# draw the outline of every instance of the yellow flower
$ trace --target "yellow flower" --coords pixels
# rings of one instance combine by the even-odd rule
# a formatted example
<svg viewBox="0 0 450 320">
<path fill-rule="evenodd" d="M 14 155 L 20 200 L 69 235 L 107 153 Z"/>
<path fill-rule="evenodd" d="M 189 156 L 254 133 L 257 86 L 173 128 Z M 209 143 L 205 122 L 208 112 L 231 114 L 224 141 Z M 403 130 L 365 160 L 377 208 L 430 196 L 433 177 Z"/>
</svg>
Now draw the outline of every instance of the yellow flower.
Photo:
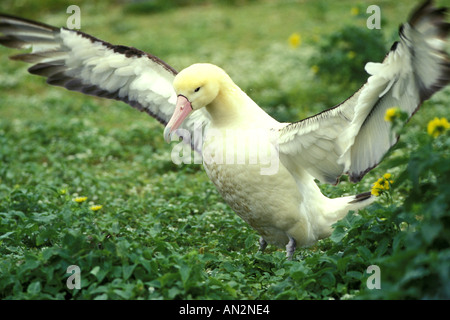
<svg viewBox="0 0 450 320">
<path fill-rule="evenodd" d="M 374 183 L 372 188 L 371 190 L 371 194 L 375 196 L 379 196 L 382 191 L 382 187 L 379 183 L 378 181 Z"/>
<path fill-rule="evenodd" d="M 301 45 L 301 35 L 298 33 L 292 33 L 288 39 L 289 44 L 291 48 L 296 48 Z"/>
<path fill-rule="evenodd" d="M 355 7 L 352 7 L 350 13 L 351 11 L 351 15 L 354 16 L 358 15 L 359 13 L 359 8 Z"/>
<path fill-rule="evenodd" d="M 427 130 L 428 134 L 436 138 L 450 128 L 450 125 L 446 118 L 442 118 L 440 119 L 436 117 L 428 123 Z"/>
<path fill-rule="evenodd" d="M 384 120 L 389 122 L 393 122 L 400 114 L 400 110 L 398 107 L 395 107 L 387 109 L 385 115 Z"/>
<path fill-rule="evenodd" d="M 89 208 L 93 211 L 97 211 L 101 209 L 102 209 L 103 206 L 101 205 L 94 205 Z"/>
<path fill-rule="evenodd" d="M 388 173 L 386 173 L 374 183 L 371 190 L 371 194 L 375 196 L 379 196 L 382 192 L 390 189 L 390 185 L 392 185 L 394 181 L 393 180 L 389 180 L 392 176 L 392 174 Z"/>
<path fill-rule="evenodd" d="M 313 65 L 311 68 L 311 71 L 315 74 L 317 74 L 319 71 L 319 67 L 317 65 Z"/>
<path fill-rule="evenodd" d="M 75 197 L 77 198 L 73 199 L 75 202 L 80 203 L 85 202 L 87 199 L 87 197 Z"/>
</svg>

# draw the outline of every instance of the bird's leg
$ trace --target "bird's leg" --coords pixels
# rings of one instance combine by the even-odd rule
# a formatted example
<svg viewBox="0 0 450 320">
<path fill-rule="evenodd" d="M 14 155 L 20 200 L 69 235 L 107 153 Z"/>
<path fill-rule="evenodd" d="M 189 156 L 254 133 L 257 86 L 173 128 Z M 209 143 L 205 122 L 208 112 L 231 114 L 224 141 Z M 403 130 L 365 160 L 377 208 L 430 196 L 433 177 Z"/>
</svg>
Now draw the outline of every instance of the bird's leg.
<svg viewBox="0 0 450 320">
<path fill-rule="evenodd" d="M 288 260 L 292 260 L 294 252 L 296 248 L 296 243 L 295 239 L 289 236 L 289 241 L 287 245 L 286 246 L 286 256 Z"/>
<path fill-rule="evenodd" d="M 259 244 L 260 248 L 259 248 L 261 252 L 265 252 L 264 251 L 267 246 L 267 243 L 262 236 L 259 239 Z"/>
</svg>

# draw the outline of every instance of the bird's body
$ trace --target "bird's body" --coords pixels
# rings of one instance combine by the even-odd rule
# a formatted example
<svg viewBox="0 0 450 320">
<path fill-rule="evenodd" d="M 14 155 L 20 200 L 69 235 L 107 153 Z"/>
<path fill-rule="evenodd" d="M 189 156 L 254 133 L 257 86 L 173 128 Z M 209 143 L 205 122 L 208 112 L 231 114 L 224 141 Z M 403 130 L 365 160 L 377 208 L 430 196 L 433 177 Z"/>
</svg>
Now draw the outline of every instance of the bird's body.
<svg viewBox="0 0 450 320">
<path fill-rule="evenodd" d="M 373 198 L 365 197 L 366 201 L 350 202 L 356 200 L 353 196 L 334 199 L 329 199 L 322 194 L 313 177 L 303 169 L 296 177 L 280 162 L 277 145 L 277 130 L 287 125 L 276 121 L 262 109 L 249 97 L 218 67 L 208 64 L 196 64 L 185 70 L 198 76 L 206 69 L 209 79 L 217 73 L 221 80 L 219 90 L 225 98 L 220 97 L 205 107 L 213 120 L 203 136 L 203 163 L 206 173 L 228 205 L 245 221 L 257 231 L 265 241 L 281 247 L 288 244 L 290 237 L 294 239 L 297 246 L 308 246 L 323 238 L 329 236 L 332 230 L 331 225 L 347 214 L 349 210 L 356 210 L 372 202 Z M 190 87 L 197 87 L 196 83 Z M 180 77 L 186 76 L 180 73 Z"/>
<path fill-rule="evenodd" d="M 361 89 L 341 104 L 298 122 L 280 123 L 271 117 L 234 83 L 224 70 L 211 64 L 195 64 L 178 73 L 162 60 L 134 48 L 112 45 L 81 32 L 54 27 L 21 18 L 0 14 L 0 44 L 15 48 L 32 48 L 32 52 L 12 57 L 35 64 L 28 71 L 47 77 L 47 83 L 88 94 L 123 101 L 140 110 L 145 111 L 166 126 L 164 133 L 166 140 L 176 133 L 197 152 L 202 155 L 205 171 L 231 208 L 261 235 L 260 245 L 263 250 L 267 242 L 280 246 L 286 245 L 287 257 L 291 258 L 296 246 L 308 246 L 332 233 L 332 225 L 352 210 L 363 208 L 374 200 L 370 193 L 331 199 L 322 194 L 315 180 L 336 185 L 341 174 L 348 174 L 350 181 L 357 182 L 378 163 L 399 138 L 391 134 L 391 124 L 384 120 L 385 111 L 395 106 L 411 117 L 424 100 L 450 83 L 450 63 L 446 48 L 449 24 L 445 22 L 446 8 L 436 9 L 427 0 L 400 29 L 400 40 L 394 44 L 382 63 L 367 63 L 366 70 L 370 76 Z M 203 133 L 198 140 L 195 133 L 200 128 Z"/>
<path fill-rule="evenodd" d="M 329 236 L 332 230 L 331 225 L 342 218 L 351 210 L 356 210 L 371 203 L 374 199 L 369 197 L 363 202 L 349 203 L 355 200 L 353 196 L 334 199 L 329 199 L 322 194 L 313 177 L 306 172 L 296 180 L 288 170 L 281 163 L 276 173 L 269 175 L 261 175 L 261 164 L 203 164 L 207 174 L 229 206 L 245 221 L 257 231 L 266 242 L 280 246 L 288 245 L 290 237 L 295 240 L 297 246 L 308 246 L 313 244 L 318 240 Z"/>
</svg>

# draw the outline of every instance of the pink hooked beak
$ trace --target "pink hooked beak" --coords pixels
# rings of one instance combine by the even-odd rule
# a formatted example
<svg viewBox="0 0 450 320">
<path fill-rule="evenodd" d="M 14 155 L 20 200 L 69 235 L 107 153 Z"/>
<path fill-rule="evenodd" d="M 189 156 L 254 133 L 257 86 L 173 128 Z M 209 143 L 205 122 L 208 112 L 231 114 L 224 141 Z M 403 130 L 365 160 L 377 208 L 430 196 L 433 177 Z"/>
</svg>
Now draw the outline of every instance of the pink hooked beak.
<svg viewBox="0 0 450 320">
<path fill-rule="evenodd" d="M 186 97 L 182 95 L 178 95 L 175 109 L 173 114 L 170 120 L 166 126 L 164 132 L 164 138 L 168 144 L 171 140 L 171 134 L 182 124 L 185 119 L 190 113 L 193 110 L 190 102 Z"/>
</svg>

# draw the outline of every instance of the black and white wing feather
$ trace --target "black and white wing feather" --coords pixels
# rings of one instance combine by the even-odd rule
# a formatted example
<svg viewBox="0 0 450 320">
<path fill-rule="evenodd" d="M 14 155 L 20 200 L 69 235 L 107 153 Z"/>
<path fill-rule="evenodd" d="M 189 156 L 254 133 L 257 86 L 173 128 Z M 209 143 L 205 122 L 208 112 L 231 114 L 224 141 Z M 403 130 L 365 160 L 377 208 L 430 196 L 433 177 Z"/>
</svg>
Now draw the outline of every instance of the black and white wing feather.
<svg viewBox="0 0 450 320">
<path fill-rule="evenodd" d="M 31 52 L 13 56 L 12 59 L 35 64 L 28 69 L 30 73 L 46 77 L 49 84 L 64 87 L 70 90 L 77 91 L 90 95 L 122 101 L 141 111 L 145 111 L 165 126 L 168 122 L 176 105 L 176 96 L 172 83 L 177 71 L 158 58 L 152 55 L 131 47 L 113 45 L 82 32 L 63 28 L 58 28 L 41 23 L 0 13 L 0 44 L 11 48 L 24 49 L 31 48 Z M 194 145 L 190 138 L 194 123 L 206 125 L 209 121 L 209 115 L 205 112 L 200 110 L 192 115 L 180 128 L 186 129 L 179 132 L 189 133 L 182 139 L 190 144 L 194 149 L 201 152 L 201 145 Z"/>
<path fill-rule="evenodd" d="M 366 70 L 370 76 L 364 86 L 351 97 L 338 106 L 302 121 L 290 124 L 280 129 L 278 142 L 281 160 L 292 173 L 304 169 L 322 182 L 336 183 L 342 174 L 349 174 L 350 180 L 354 182 L 361 180 L 364 175 L 379 163 L 390 148 L 396 143 L 398 138 L 391 134 L 391 124 L 384 120 L 386 109 L 397 106 L 411 117 L 423 101 L 450 83 L 450 59 L 445 51 L 450 25 L 446 21 L 446 8 L 438 9 L 432 6 L 431 1 L 427 1 L 415 11 L 409 21 L 400 27 L 400 40 L 394 44 L 382 63 L 367 63 Z"/>
</svg>

